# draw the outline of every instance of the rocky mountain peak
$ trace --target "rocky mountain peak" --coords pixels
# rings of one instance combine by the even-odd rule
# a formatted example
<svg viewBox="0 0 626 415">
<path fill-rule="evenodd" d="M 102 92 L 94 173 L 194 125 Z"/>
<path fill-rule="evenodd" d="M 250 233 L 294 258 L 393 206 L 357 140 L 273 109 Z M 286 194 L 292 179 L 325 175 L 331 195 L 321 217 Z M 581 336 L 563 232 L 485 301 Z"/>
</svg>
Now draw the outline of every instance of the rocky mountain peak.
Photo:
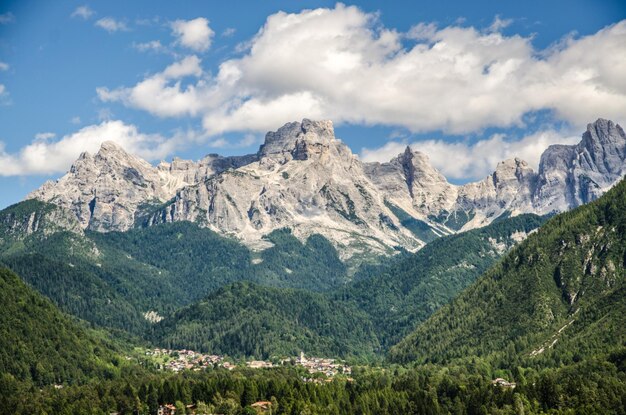
<svg viewBox="0 0 626 415">
<path fill-rule="evenodd" d="M 412 188 L 413 182 L 418 182 L 423 185 L 425 182 L 442 184 L 447 183 L 447 179 L 432 165 L 428 156 L 423 152 L 414 150 L 408 145 L 405 150 L 390 162 L 401 165 L 408 183 Z"/>
<path fill-rule="evenodd" d="M 599 118 L 596 122 L 587 125 L 587 130 L 583 135 L 582 140 L 578 147 L 580 165 L 589 168 L 593 168 L 598 172 L 604 174 L 621 171 L 623 162 L 626 157 L 626 136 L 622 128 L 611 121 Z"/>
<path fill-rule="evenodd" d="M 294 122 L 288 123 L 274 132 L 267 132 L 264 143 L 260 148 L 258 154 L 259 158 L 265 158 L 278 159 L 284 162 L 294 159 L 297 160 L 305 160 L 313 156 L 327 153 L 331 146 L 340 142 L 335 138 L 332 121 L 327 120 L 321 121 L 314 121 L 307 119 L 303 119 L 302 122 Z"/>
<path fill-rule="evenodd" d="M 403 169 L 404 175 L 406 179 L 407 184 L 410 196 L 414 197 L 413 189 L 413 185 L 415 177 L 415 167 L 413 161 L 414 156 L 409 146 L 408 145 L 404 152 L 400 155 L 398 157 Z"/>
<path fill-rule="evenodd" d="M 583 135 L 582 143 L 584 145 L 595 142 L 606 145 L 610 143 L 614 143 L 619 145 L 623 143 L 626 139 L 624 131 L 620 125 L 613 122 L 613 121 L 600 118 L 593 123 L 588 123 L 586 132 Z"/>
<path fill-rule="evenodd" d="M 119 145 L 113 141 L 109 140 L 105 140 L 107 141 L 102 142 L 100 149 L 98 153 L 99 154 L 103 155 L 112 153 L 116 153 L 120 152 L 125 153 L 127 152 Z"/>
<path fill-rule="evenodd" d="M 522 181 L 528 177 L 534 175 L 533 169 L 529 166 L 527 162 L 516 157 L 516 158 L 504 160 L 498 163 L 493 177 L 495 182 L 500 182 L 510 180 Z"/>
</svg>

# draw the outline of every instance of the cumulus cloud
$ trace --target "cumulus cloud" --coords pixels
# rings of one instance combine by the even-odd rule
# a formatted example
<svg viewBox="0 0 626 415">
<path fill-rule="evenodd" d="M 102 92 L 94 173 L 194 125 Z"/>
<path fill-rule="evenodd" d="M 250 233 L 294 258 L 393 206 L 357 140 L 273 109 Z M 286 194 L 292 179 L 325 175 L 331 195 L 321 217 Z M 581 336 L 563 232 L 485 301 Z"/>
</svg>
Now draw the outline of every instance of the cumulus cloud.
<svg viewBox="0 0 626 415">
<path fill-rule="evenodd" d="M 141 52 L 166 52 L 169 50 L 158 40 L 154 40 L 146 42 L 138 43 L 133 43 L 134 48 Z"/>
<path fill-rule="evenodd" d="M 214 31 L 209 26 L 209 22 L 206 18 L 200 17 L 195 19 L 186 21 L 184 20 L 177 20 L 171 23 L 172 34 L 177 37 L 177 43 L 182 46 L 198 52 L 202 52 L 207 50 L 210 48 L 212 39 L 214 35 Z"/>
<path fill-rule="evenodd" d="M 45 141 L 53 138 L 56 137 L 56 134 L 52 132 L 45 132 L 41 133 L 37 133 L 35 136 L 35 139 L 41 141 Z"/>
<path fill-rule="evenodd" d="M 408 144 L 415 151 L 419 151 L 429 156 L 431 163 L 447 177 L 451 179 L 481 179 L 494 171 L 498 162 L 516 157 L 526 161 L 535 169 L 537 169 L 541 155 L 548 146 L 554 144 L 577 144 L 580 140 L 580 136 L 572 136 L 553 130 L 544 130 L 526 136 L 518 140 L 508 139 L 504 134 L 495 134 L 488 138 L 471 143 L 467 141 L 457 142 L 448 142 L 441 140 L 423 140 L 410 142 L 391 141 L 379 148 L 369 149 L 364 147 L 360 154 L 361 160 L 368 162 L 386 162 L 404 151 Z"/>
<path fill-rule="evenodd" d="M 493 22 L 488 29 L 493 32 L 497 32 L 509 26 L 514 21 L 511 19 L 503 19 L 498 15 L 496 15 Z"/>
<path fill-rule="evenodd" d="M 117 20 L 111 17 L 105 17 L 95 21 L 95 25 L 111 33 L 122 31 L 128 31 L 129 29 L 125 22 Z"/>
<path fill-rule="evenodd" d="M 0 71 L 6 71 L 10 68 L 9 64 L 0 61 Z"/>
<path fill-rule="evenodd" d="M 280 12 L 270 16 L 256 35 L 244 45 L 242 56 L 223 61 L 214 75 L 201 77 L 194 83 L 184 85 L 161 74 L 149 76 L 135 86 L 116 88 L 114 95 L 102 94 L 102 98 L 146 110 L 160 117 L 200 116 L 208 134 L 218 135 L 231 131 L 265 131 L 304 117 L 333 119 L 336 123 L 379 124 L 403 127 L 413 132 L 441 131 L 454 134 L 471 133 L 490 127 L 524 126 L 524 114 L 547 109 L 558 119 L 579 127 L 599 117 L 619 119 L 626 110 L 626 20 L 609 26 L 590 36 L 569 39 L 561 44 L 544 50 L 534 48 L 530 39 L 517 35 L 505 36 L 499 30 L 508 24 L 498 16 L 488 28 L 450 26 L 441 28 L 429 23 L 416 24 L 406 34 L 381 25 L 376 13 L 366 13 L 356 7 L 338 4 L 335 8 L 308 10 L 292 14 Z M 188 22 L 180 21 L 180 43 L 200 50 L 208 47 L 211 35 L 200 36 L 204 43 L 185 37 Z M 208 22 L 201 21 L 200 27 L 208 27 Z"/>
<path fill-rule="evenodd" d="M 84 19 L 82 20 L 87 20 L 92 17 L 95 13 L 91 8 L 86 5 L 85 5 L 77 7 L 70 16 L 73 18 L 78 17 Z"/>
<path fill-rule="evenodd" d="M 197 77 L 201 76 L 203 72 L 200 65 L 201 61 L 197 56 L 192 55 L 172 64 L 163 71 L 147 78 L 133 88 L 121 88 L 112 90 L 102 87 L 96 90 L 100 100 L 105 102 L 120 101 L 129 106 L 143 109 L 163 117 L 189 115 L 196 115 L 203 104 L 202 99 L 196 90 L 204 88 L 203 81 L 195 85 L 182 86 L 181 78 L 192 76 Z"/>
<path fill-rule="evenodd" d="M 207 143 L 207 147 L 212 148 L 224 149 L 229 148 L 245 148 L 249 147 L 253 145 L 260 144 L 262 141 L 261 137 L 248 133 L 250 134 L 245 134 L 242 138 L 234 142 L 222 137 L 210 139 Z"/>
<path fill-rule="evenodd" d="M 182 143 L 194 140 L 191 133 L 180 133 L 168 138 L 155 134 L 148 134 L 142 133 L 133 125 L 126 124 L 121 121 L 115 120 L 85 127 L 74 133 L 64 136 L 58 140 L 52 141 L 51 133 L 44 133 L 45 136 L 36 139 L 16 153 L 8 153 L 5 149 L 4 144 L 0 141 L 0 163 L 3 167 L 0 171 L 0 176 L 10 176 L 36 174 L 52 174 L 65 172 L 75 159 L 84 151 L 94 153 L 98 151 L 103 141 L 114 141 L 127 151 L 149 160 L 160 159 L 173 152 Z"/>
<path fill-rule="evenodd" d="M 231 37 L 236 33 L 236 29 L 231 27 L 229 27 L 224 30 L 221 35 L 223 37 Z"/>
</svg>

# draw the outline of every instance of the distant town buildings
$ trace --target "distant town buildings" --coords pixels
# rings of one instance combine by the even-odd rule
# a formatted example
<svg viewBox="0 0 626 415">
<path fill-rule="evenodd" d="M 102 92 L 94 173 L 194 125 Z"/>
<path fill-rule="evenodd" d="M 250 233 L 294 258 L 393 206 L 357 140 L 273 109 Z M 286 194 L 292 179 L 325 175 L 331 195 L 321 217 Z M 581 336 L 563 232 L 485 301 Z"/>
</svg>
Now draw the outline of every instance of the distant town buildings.
<svg viewBox="0 0 626 415">
<path fill-rule="evenodd" d="M 220 367 L 231 370 L 237 367 L 235 363 L 228 361 L 225 356 L 209 354 L 205 354 L 190 350 L 178 350 L 159 348 L 145 351 L 145 355 L 151 357 L 159 369 L 176 372 L 187 370 L 199 371 L 207 368 Z M 327 378 L 331 378 L 337 375 L 351 375 L 352 371 L 351 367 L 334 359 L 318 357 L 306 357 L 302 352 L 298 357 L 285 359 L 281 360 L 279 365 L 287 365 L 292 364 L 306 368 L 310 375 L 321 373 L 324 374 Z M 264 360 L 251 360 L 245 362 L 245 367 L 253 369 L 266 369 L 278 366 L 270 361 Z M 311 378 L 305 377 L 304 381 L 322 381 L 318 378 Z"/>
<path fill-rule="evenodd" d="M 510 382 L 502 378 L 497 378 L 492 381 L 492 385 L 505 388 L 509 388 L 512 389 L 516 387 L 516 383 L 512 382 Z"/>
</svg>

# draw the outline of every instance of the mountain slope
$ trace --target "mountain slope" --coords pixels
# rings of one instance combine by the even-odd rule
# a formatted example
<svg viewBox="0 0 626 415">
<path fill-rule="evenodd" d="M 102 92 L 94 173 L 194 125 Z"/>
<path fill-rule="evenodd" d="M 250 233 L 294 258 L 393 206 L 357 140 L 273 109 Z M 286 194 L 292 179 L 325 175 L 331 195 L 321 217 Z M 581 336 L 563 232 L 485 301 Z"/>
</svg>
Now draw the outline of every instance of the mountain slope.
<svg viewBox="0 0 626 415">
<path fill-rule="evenodd" d="M 541 224 L 542 219 L 534 215 L 522 215 L 515 218 L 505 219 L 481 229 L 438 239 L 416 253 L 405 253 L 386 260 L 384 265 L 365 267 L 354 275 L 355 280 L 337 293 L 330 292 L 324 297 L 301 291 L 283 290 L 240 283 L 222 288 L 205 299 L 176 312 L 157 325 L 155 339 L 165 346 L 201 348 L 214 352 L 261 356 L 292 353 L 300 348 L 310 353 L 347 356 L 352 354 L 367 355 L 386 349 L 470 283 L 485 269 L 494 263 L 512 246 Z M 269 235 L 276 246 L 260 253 L 267 258 L 259 265 L 275 263 L 271 268 L 288 281 L 293 275 L 282 272 L 285 266 L 297 266 L 299 262 L 292 257 L 294 244 L 284 244 L 292 237 L 287 230 Z M 308 264 L 322 276 L 326 269 L 332 270 L 342 265 L 336 257 L 329 256 L 331 264 L 336 263 L 335 267 L 324 268 L 328 261 L 318 252 L 311 251 L 317 260 Z M 265 284 L 273 279 L 262 273 L 261 279 Z M 275 252 L 279 255 L 274 261 L 266 256 Z M 314 279 L 313 286 L 320 284 Z M 311 324 L 312 317 L 317 323 Z"/>
<path fill-rule="evenodd" d="M 177 348 L 191 348 L 218 354 L 226 354 L 234 356 L 253 356 L 264 358 L 271 356 L 295 356 L 303 350 L 306 354 L 344 357 L 358 355 L 371 355 L 376 351 L 378 343 L 371 325 L 364 314 L 352 306 L 332 302 L 322 295 L 305 291 L 265 287 L 249 283 L 236 283 L 222 288 L 201 301 L 178 311 L 155 326 L 153 332 L 153 339 L 162 346 Z"/>
<path fill-rule="evenodd" d="M 391 350 L 390 358 L 395 361 L 433 361 L 440 362 L 471 355 L 490 356 L 499 354 L 509 356 L 509 361 L 516 355 L 529 359 L 578 359 L 592 353 L 605 352 L 626 342 L 626 298 L 625 294 L 626 254 L 626 181 L 622 181 L 599 200 L 553 218 L 536 233 L 511 251 L 502 262 L 490 270 L 457 298 L 437 313 Z"/>
<path fill-rule="evenodd" d="M 107 267 L 116 265 L 116 261 L 102 261 L 105 259 L 94 243 L 86 238 L 75 216 L 61 207 L 35 200 L 29 200 L 12 206 L 0 212 L 0 262 L 20 275 L 24 281 L 49 298 L 63 311 L 99 325 L 120 327 L 135 331 L 141 328 L 141 313 L 118 291 L 104 277 Z M 138 277 L 143 276 L 136 268 L 131 275 Z"/>
<path fill-rule="evenodd" d="M 220 287 L 236 281 L 247 280 L 278 287 L 306 288 L 317 291 L 331 290 L 343 284 L 347 278 L 346 269 L 333 246 L 321 236 L 313 235 L 303 244 L 287 230 L 276 231 L 266 237 L 272 247 L 256 254 L 234 240 L 225 238 L 207 229 L 190 222 L 179 222 L 121 232 L 102 233 L 89 231 L 83 232 L 75 217 L 64 208 L 32 199 L 10 207 L 0 212 L 0 262 L 21 275 L 25 281 L 49 298 L 64 311 L 100 326 L 121 328 L 136 334 L 142 332 L 148 324 L 144 316 L 148 313 L 157 318 L 177 308 L 198 300 Z"/>
<path fill-rule="evenodd" d="M 339 297 L 346 301 L 353 301 L 371 317 L 382 344 L 386 348 L 396 343 L 417 325 L 442 306 L 446 304 L 496 262 L 511 248 L 540 226 L 546 220 L 535 215 L 521 215 L 516 217 L 501 220 L 479 229 L 440 238 L 428 244 L 417 253 L 401 256 L 396 260 L 387 262 L 386 266 L 360 271 L 355 276 L 355 281 L 343 290 Z"/>
<path fill-rule="evenodd" d="M 99 339 L 55 308 L 50 301 L 44 298 L 22 282 L 18 276 L 5 268 L 0 268 L 0 345 L 0 374 L 9 374 L 19 381 L 31 381 L 38 385 L 46 385 L 56 383 L 78 383 L 97 376 L 109 379 L 119 371 L 120 358 L 108 349 L 110 345 Z"/>
</svg>

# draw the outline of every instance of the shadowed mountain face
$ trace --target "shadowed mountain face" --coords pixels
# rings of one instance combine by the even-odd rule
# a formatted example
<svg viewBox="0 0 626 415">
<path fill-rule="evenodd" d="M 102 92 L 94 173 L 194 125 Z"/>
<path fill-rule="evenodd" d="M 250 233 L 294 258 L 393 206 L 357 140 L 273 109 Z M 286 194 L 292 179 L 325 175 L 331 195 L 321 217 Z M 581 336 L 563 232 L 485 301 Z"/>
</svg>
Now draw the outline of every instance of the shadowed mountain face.
<svg viewBox="0 0 626 415">
<path fill-rule="evenodd" d="M 626 153 L 626 136 L 620 126 L 602 118 L 589 125 L 580 144 L 572 146 L 557 145 L 549 147 L 542 156 L 538 172 L 534 172 L 524 161 L 516 158 L 499 163 L 494 173 L 481 181 L 460 186 L 452 185 L 430 164 L 427 156 L 410 148 L 387 163 L 363 163 L 335 136 L 331 121 L 305 121 L 290 123 L 267 135 L 264 143 L 256 154 L 237 157 L 208 156 L 197 162 L 179 160 L 154 166 L 129 154 L 111 142 L 106 142 L 95 156 L 83 153 L 66 175 L 54 182 L 48 182 L 29 196 L 69 209 L 76 215 L 82 227 L 98 231 L 127 230 L 133 227 L 183 220 L 194 221 L 224 235 L 234 236 L 250 246 L 264 248 L 269 246 L 262 238 L 276 229 L 290 228 L 301 241 L 316 233 L 330 240 L 344 259 L 391 252 L 396 245 L 412 250 L 439 236 L 484 226 L 499 217 L 528 213 L 542 214 L 564 211 L 596 199 L 623 176 Z"/>
</svg>

